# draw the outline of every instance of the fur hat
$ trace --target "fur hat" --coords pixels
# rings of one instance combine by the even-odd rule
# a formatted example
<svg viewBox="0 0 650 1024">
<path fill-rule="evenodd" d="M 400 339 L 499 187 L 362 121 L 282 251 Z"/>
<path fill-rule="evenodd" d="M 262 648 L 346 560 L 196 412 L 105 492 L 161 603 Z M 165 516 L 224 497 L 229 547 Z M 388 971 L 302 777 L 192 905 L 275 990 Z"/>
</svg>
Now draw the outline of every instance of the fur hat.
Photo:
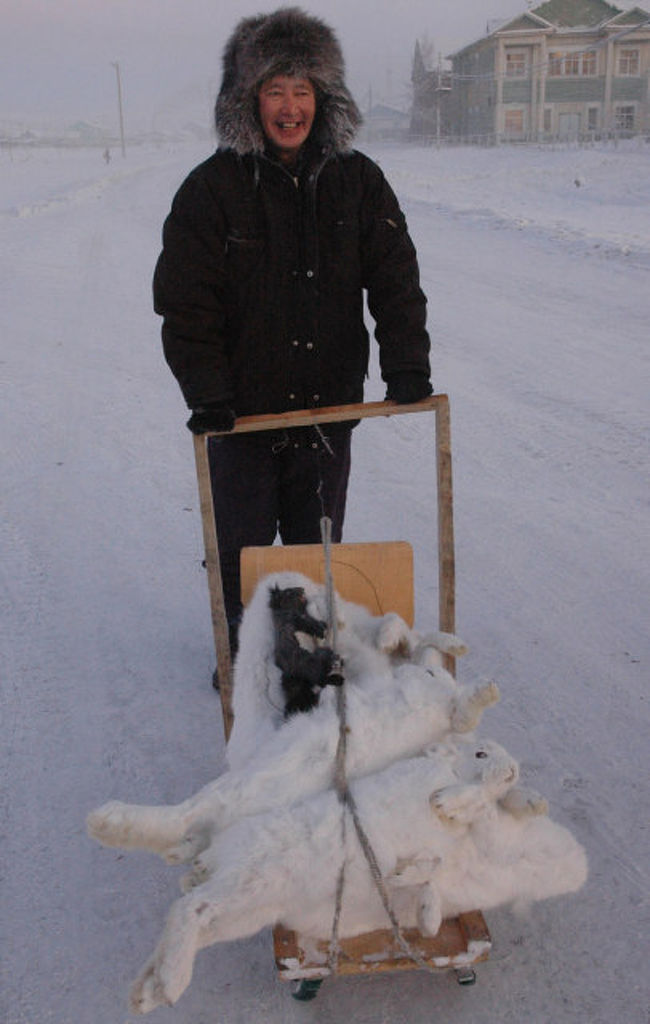
<svg viewBox="0 0 650 1024">
<path fill-rule="evenodd" d="M 361 114 L 344 82 L 344 62 L 341 49 L 334 32 L 320 19 L 308 15 L 298 8 L 282 8 L 272 13 L 246 18 L 240 21 L 226 45 L 223 56 L 223 78 L 215 109 L 215 122 L 220 141 L 240 154 L 262 152 L 265 147 L 265 140 L 258 114 L 258 90 L 263 81 L 275 75 L 286 75 L 308 78 L 317 90 L 317 114 L 313 131 L 319 142 L 339 152 L 349 149 L 354 135 L 361 122 Z"/>
</svg>

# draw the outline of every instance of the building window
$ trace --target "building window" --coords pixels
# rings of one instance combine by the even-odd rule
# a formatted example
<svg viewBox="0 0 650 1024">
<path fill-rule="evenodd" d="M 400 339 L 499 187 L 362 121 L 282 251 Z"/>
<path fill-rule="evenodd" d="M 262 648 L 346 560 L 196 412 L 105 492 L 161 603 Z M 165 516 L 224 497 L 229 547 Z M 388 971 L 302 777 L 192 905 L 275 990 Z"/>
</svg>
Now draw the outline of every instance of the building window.
<svg viewBox="0 0 650 1024">
<path fill-rule="evenodd" d="M 618 130 L 627 131 L 634 131 L 635 109 L 633 105 L 616 106 L 615 113 L 615 125 Z"/>
<path fill-rule="evenodd" d="M 576 76 L 580 74 L 580 54 L 566 54 L 564 58 L 564 65 L 563 74 L 567 76 Z"/>
<path fill-rule="evenodd" d="M 562 74 L 563 55 L 561 53 L 551 52 L 549 56 L 548 75 L 556 77 Z"/>
<path fill-rule="evenodd" d="M 621 49 L 619 54 L 618 69 L 619 76 L 638 76 L 639 72 L 639 49 Z"/>
<path fill-rule="evenodd" d="M 511 50 L 506 53 L 506 77 L 527 77 L 527 64 L 526 51 L 522 50 L 515 51 Z"/>
<path fill-rule="evenodd" d="M 547 107 L 544 109 L 543 120 L 543 129 L 545 133 L 550 134 L 552 130 L 552 108 Z"/>
<path fill-rule="evenodd" d="M 505 110 L 505 133 L 510 136 L 519 135 L 523 135 L 524 131 L 524 112 L 520 109 Z"/>
<path fill-rule="evenodd" d="M 573 77 L 580 76 L 594 76 L 597 72 L 597 55 L 595 51 L 585 51 L 572 53 L 551 52 L 549 56 L 548 69 L 548 75 L 552 77 L 569 76 Z"/>
<path fill-rule="evenodd" d="M 587 111 L 587 127 L 588 131 L 596 131 L 598 128 L 598 119 L 599 111 L 598 107 L 589 107 Z"/>
<path fill-rule="evenodd" d="M 597 56 L 595 51 L 587 51 L 582 56 L 582 76 L 595 76 L 597 72 Z"/>
</svg>

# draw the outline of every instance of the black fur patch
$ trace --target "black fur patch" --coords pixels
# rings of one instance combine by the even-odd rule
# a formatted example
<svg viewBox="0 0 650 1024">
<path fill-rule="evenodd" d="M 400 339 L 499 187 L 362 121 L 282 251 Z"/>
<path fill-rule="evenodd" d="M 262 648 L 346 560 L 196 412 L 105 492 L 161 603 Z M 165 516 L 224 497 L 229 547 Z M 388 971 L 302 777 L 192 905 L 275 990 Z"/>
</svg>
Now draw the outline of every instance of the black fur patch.
<svg viewBox="0 0 650 1024">
<path fill-rule="evenodd" d="M 296 633 L 301 632 L 318 639 L 325 637 L 326 623 L 312 617 L 307 610 L 307 602 L 304 589 L 300 587 L 280 588 L 276 585 L 270 592 L 269 604 L 272 611 L 275 634 L 275 663 L 282 673 L 282 686 L 285 698 L 285 718 L 297 712 L 307 711 L 318 705 L 321 689 L 328 684 L 340 685 L 342 681 L 341 675 L 331 675 L 335 660 L 333 651 L 327 646 L 318 646 L 311 652 L 300 645 Z"/>
</svg>

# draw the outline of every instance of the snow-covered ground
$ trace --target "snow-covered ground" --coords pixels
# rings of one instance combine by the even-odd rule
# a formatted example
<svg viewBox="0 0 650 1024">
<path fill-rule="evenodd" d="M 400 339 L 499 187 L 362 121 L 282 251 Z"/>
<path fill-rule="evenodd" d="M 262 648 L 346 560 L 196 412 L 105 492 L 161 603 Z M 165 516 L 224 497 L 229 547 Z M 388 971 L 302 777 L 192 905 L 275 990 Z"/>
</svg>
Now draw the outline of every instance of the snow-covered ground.
<svg viewBox="0 0 650 1024">
<path fill-rule="evenodd" d="M 488 915 L 494 948 L 473 989 L 423 973 L 329 981 L 314 1004 L 296 1004 L 275 976 L 269 934 L 202 951 L 191 987 L 173 1010 L 158 1009 L 151 1019 L 189 1024 L 328 1022 L 403 1024 L 448 1021 L 648 1024 L 648 853 L 648 427 L 650 307 L 650 145 L 635 142 L 614 148 L 377 149 L 373 152 L 400 194 L 420 255 L 423 283 L 429 297 L 435 385 L 451 397 L 458 571 L 458 630 L 472 650 L 458 665 L 461 679 L 497 678 L 503 700 L 486 714 L 481 731 L 503 743 L 521 763 L 523 779 L 549 797 L 552 816 L 569 827 L 589 852 L 590 878 L 580 895 L 535 906 L 524 919 L 505 911 Z M 180 800 L 222 769 L 223 747 L 218 700 L 210 686 L 213 656 L 192 450 L 181 396 L 162 358 L 149 289 L 163 219 L 176 186 L 206 149 L 131 150 L 105 166 L 100 151 L 0 151 L 0 425 L 3 441 L 0 582 L 2 665 L 2 1020 L 9 1024 L 119 1024 L 127 1020 L 127 986 L 153 947 L 177 883 L 175 872 L 153 857 L 100 848 L 85 836 L 85 813 L 109 797 L 153 803 Z M 415 548 L 417 625 L 433 627 L 437 609 L 432 424 L 426 415 L 365 422 L 356 432 L 346 540 L 408 539 Z M 384 397 L 375 366 L 366 397 Z"/>
</svg>

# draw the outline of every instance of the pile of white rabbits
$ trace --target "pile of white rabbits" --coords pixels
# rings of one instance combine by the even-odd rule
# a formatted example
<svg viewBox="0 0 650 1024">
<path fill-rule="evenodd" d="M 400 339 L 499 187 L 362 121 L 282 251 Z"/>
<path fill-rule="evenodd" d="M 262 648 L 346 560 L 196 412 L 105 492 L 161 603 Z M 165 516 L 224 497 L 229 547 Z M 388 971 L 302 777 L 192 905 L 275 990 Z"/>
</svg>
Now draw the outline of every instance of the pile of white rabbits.
<svg viewBox="0 0 650 1024">
<path fill-rule="evenodd" d="M 234 727 L 227 747 L 228 771 L 178 806 L 149 807 L 111 801 L 88 815 L 88 833 L 105 845 L 158 852 L 167 862 L 191 864 L 181 883 L 185 894 L 173 903 L 159 943 L 132 986 L 131 1011 L 143 1014 L 162 1004 L 174 1004 L 191 981 L 195 953 L 206 945 L 245 937 L 280 921 L 304 936 L 326 939 L 331 935 L 339 874 L 345 861 L 345 880 L 339 930 L 342 937 L 391 926 L 354 828 L 346 828 L 344 850 L 340 815 L 346 813 L 333 784 L 339 731 L 336 689 L 326 686 L 315 709 L 284 720 L 280 673 L 274 662 L 274 635 L 268 596 L 272 587 L 304 587 L 311 616 L 326 619 L 325 588 L 297 573 L 274 573 L 262 580 L 244 615 L 234 678 Z M 448 915 L 505 904 L 520 905 L 580 889 L 588 869 L 583 849 L 566 829 L 548 818 L 545 799 L 518 786 L 519 766 L 501 746 L 474 734 L 484 710 L 499 699 L 495 683 L 470 688 L 457 683 L 443 667 L 441 653 L 463 654 L 464 646 L 450 634 L 419 635 L 397 615 L 373 616 L 361 607 L 336 598 L 337 647 L 344 666 L 347 725 L 345 770 L 351 793 L 400 924 L 434 935 Z"/>
</svg>

